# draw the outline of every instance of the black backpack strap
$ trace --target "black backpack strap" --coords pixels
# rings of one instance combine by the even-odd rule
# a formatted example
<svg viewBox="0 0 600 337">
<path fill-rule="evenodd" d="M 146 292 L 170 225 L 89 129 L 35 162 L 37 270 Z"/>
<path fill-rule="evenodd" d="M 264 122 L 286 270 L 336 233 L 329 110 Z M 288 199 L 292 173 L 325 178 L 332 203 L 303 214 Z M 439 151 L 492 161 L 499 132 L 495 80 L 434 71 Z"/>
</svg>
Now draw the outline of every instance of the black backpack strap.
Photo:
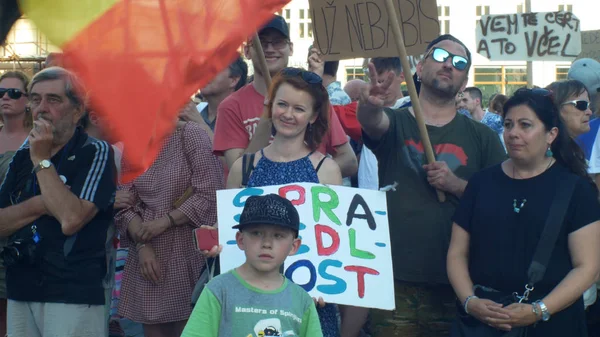
<svg viewBox="0 0 600 337">
<path fill-rule="evenodd" d="M 323 163 L 327 158 L 327 156 L 323 156 L 325 157 L 321 159 L 318 164 L 315 170 L 317 173 L 321 167 Z"/>
<path fill-rule="evenodd" d="M 570 174 L 559 182 L 556 194 L 553 200 L 544 228 L 537 246 L 530 266 L 528 270 L 528 285 L 532 287 L 536 283 L 542 280 L 563 224 L 566 213 L 573 193 L 579 177 L 574 174 Z"/>
<path fill-rule="evenodd" d="M 246 187 L 248 184 L 248 182 L 254 168 L 254 165 L 255 153 L 251 153 L 253 154 L 245 154 L 243 155 L 242 170 L 242 187 Z"/>
</svg>

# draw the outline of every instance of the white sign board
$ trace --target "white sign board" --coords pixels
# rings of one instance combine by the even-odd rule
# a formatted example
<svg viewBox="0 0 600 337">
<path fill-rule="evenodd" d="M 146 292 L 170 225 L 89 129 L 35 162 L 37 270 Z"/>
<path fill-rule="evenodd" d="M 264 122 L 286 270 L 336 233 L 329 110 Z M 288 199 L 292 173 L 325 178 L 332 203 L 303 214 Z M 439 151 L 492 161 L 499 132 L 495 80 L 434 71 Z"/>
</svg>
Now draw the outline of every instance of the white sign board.
<svg viewBox="0 0 600 337">
<path fill-rule="evenodd" d="M 576 16 L 569 12 L 544 12 L 542 13 L 530 13 L 482 16 L 477 25 L 476 37 L 477 43 L 477 53 L 493 61 L 572 61 L 581 53 L 581 38 L 580 23 Z"/>
<path fill-rule="evenodd" d="M 219 240 L 223 248 L 220 260 L 222 273 L 240 266 L 245 260 L 244 252 L 239 249 L 235 240 L 237 230 L 231 228 L 238 223 L 246 199 L 253 195 L 278 194 L 290 200 L 298 210 L 301 224 L 299 235 L 302 240 L 302 244 L 296 255 L 287 258 L 284 265 L 286 277 L 304 288 L 313 298 L 323 297 L 325 302 L 390 310 L 395 309 L 394 296 L 394 285 L 386 197 L 384 192 L 351 188 L 339 186 L 327 186 L 309 183 L 254 188 L 223 190 L 217 192 Z"/>
</svg>

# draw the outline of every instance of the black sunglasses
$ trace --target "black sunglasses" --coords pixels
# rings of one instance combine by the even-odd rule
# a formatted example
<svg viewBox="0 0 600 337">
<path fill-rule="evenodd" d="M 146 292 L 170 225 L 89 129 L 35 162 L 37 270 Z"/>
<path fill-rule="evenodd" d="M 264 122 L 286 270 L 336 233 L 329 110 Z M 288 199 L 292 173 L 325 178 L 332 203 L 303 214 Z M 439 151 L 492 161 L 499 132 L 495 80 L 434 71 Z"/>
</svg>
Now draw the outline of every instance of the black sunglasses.
<svg viewBox="0 0 600 337">
<path fill-rule="evenodd" d="M 514 95 L 526 95 L 530 93 L 537 96 L 546 97 L 553 99 L 553 94 L 554 94 L 551 90 L 540 88 L 528 89 L 530 88 L 520 88 L 519 89 L 515 91 Z"/>
<path fill-rule="evenodd" d="M 18 89 L 12 88 L 0 88 L 0 99 L 3 98 L 6 93 L 8 93 L 9 98 L 14 99 L 19 99 L 23 96 L 27 97 L 27 94 L 24 92 Z"/>
<path fill-rule="evenodd" d="M 585 111 L 589 108 L 590 102 L 585 100 L 572 100 L 574 101 L 569 101 L 562 103 L 562 105 L 571 104 L 575 106 L 575 108 L 581 111 Z"/>
<path fill-rule="evenodd" d="M 442 48 L 436 47 L 431 50 L 425 58 L 425 60 L 428 56 L 432 56 L 433 60 L 440 63 L 444 63 L 448 58 L 451 58 L 452 64 L 454 68 L 461 71 L 466 69 L 469 63 L 469 62 L 465 57 L 458 55 L 453 54 Z"/>
<path fill-rule="evenodd" d="M 285 68 L 280 72 L 285 76 L 294 77 L 294 76 L 298 76 L 300 75 L 305 82 L 309 84 L 322 84 L 322 78 L 318 75 L 312 72 L 303 70 L 303 69 L 297 68 L 289 67 Z"/>
</svg>

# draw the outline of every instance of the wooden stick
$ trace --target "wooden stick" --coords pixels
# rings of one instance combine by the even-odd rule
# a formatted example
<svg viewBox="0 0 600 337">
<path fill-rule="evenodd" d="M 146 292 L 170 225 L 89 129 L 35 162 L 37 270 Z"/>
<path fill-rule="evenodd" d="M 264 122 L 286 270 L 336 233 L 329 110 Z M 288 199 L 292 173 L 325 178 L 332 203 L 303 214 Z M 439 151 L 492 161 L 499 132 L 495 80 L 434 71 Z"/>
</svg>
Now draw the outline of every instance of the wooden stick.
<svg viewBox="0 0 600 337">
<path fill-rule="evenodd" d="M 435 162 L 435 157 L 422 112 L 421 106 L 411 72 L 407 54 L 402 34 L 394 6 L 392 0 L 386 0 L 386 5 L 392 27 L 396 40 L 396 44 L 409 93 L 412 105 L 426 156 L 429 164 Z M 444 192 L 438 190 L 437 194 L 439 202 L 444 202 L 446 198 Z"/>
<path fill-rule="evenodd" d="M 262 46 L 259 39 L 258 33 L 255 33 L 253 37 L 253 47 L 258 57 L 260 67 L 268 90 L 271 84 L 272 79 L 271 78 Z"/>
</svg>

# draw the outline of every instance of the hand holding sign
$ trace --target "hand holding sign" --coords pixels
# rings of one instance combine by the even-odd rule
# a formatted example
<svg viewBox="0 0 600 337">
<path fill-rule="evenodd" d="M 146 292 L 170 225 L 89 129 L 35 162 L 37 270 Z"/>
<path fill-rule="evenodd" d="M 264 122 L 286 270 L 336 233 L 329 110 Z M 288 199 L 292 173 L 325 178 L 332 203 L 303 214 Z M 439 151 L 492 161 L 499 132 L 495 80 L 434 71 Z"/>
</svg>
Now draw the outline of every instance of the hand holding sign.
<svg viewBox="0 0 600 337">
<path fill-rule="evenodd" d="M 324 72 L 324 62 L 321 57 L 321 55 L 317 48 L 311 48 L 308 60 L 308 64 L 309 66 L 308 70 L 322 77 Z"/>
<path fill-rule="evenodd" d="M 369 63 L 368 67 L 369 69 L 369 83 L 366 83 L 361 91 L 360 98 L 360 102 L 367 103 L 380 108 L 391 106 L 395 103 L 387 93 L 391 85 L 395 78 L 394 72 L 389 72 L 386 78 L 380 78 L 373 63 Z"/>
</svg>

